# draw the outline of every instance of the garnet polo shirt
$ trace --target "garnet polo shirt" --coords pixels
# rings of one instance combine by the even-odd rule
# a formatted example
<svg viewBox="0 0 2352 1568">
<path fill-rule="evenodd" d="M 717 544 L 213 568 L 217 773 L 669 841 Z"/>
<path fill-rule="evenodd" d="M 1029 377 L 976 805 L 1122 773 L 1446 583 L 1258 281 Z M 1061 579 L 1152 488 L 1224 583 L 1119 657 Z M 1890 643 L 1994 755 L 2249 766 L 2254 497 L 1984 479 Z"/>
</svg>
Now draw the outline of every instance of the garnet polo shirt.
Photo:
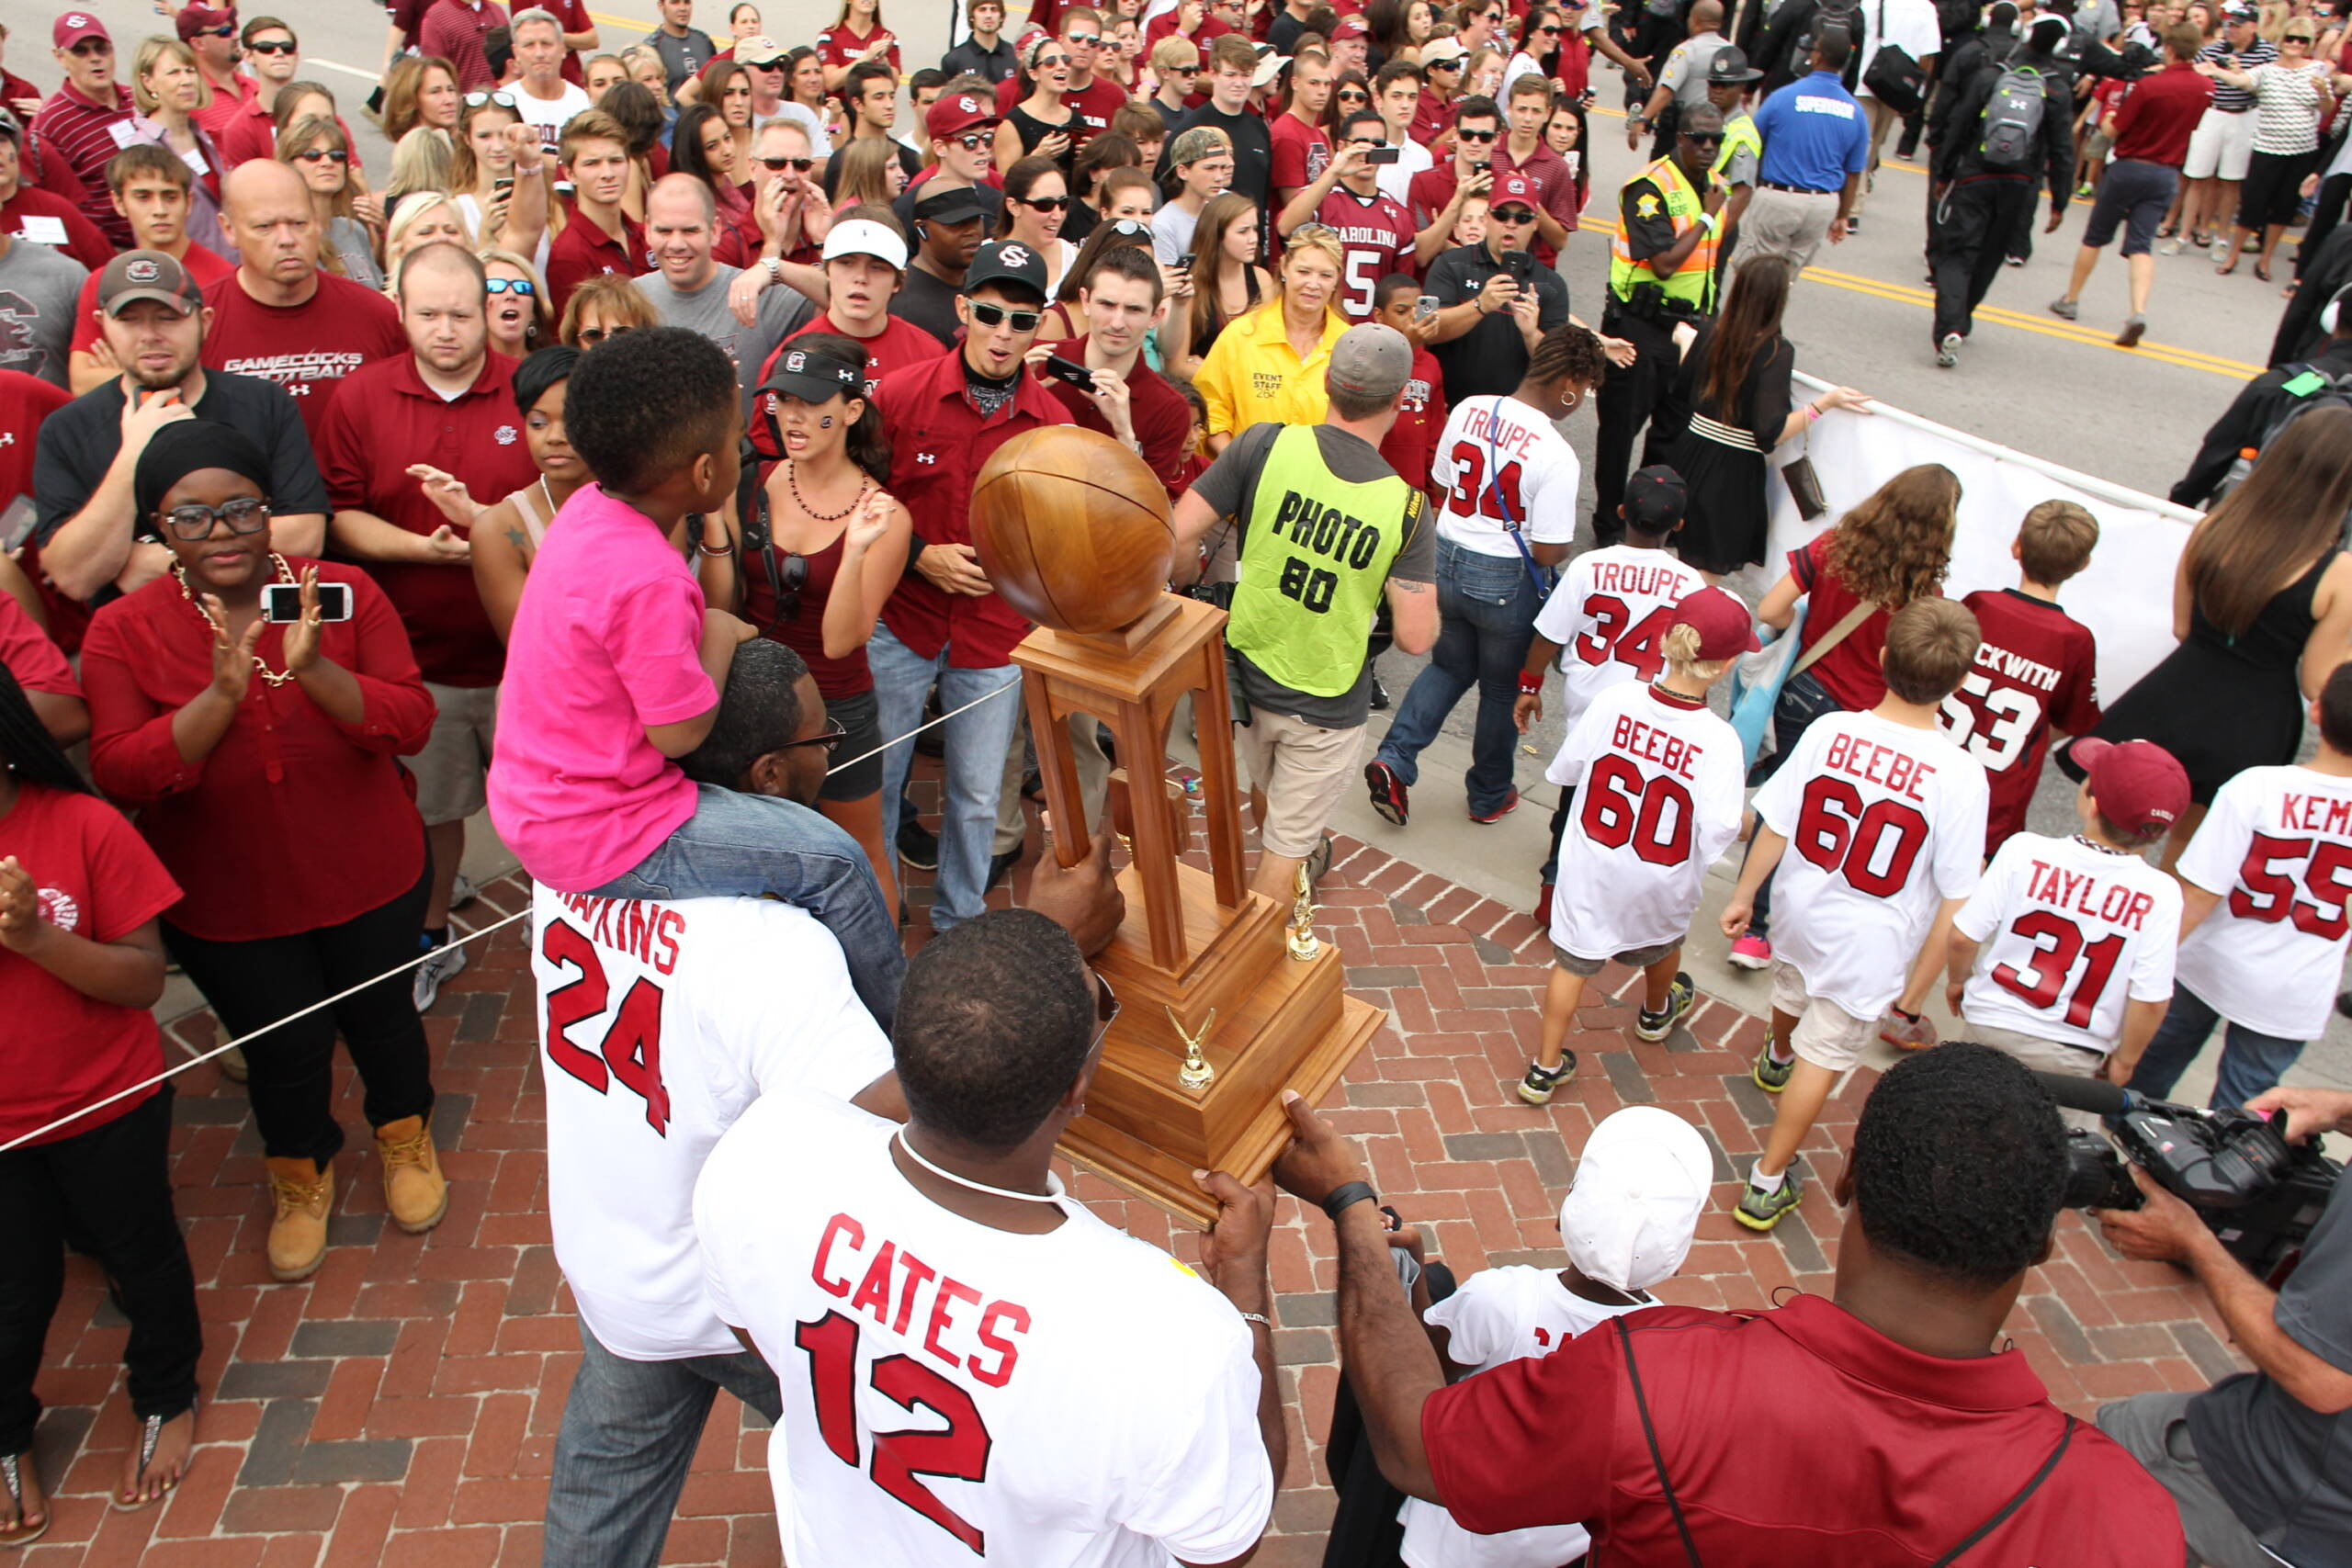
<svg viewBox="0 0 2352 1568">
<path fill-rule="evenodd" d="M 644 276 L 653 269 L 642 226 L 622 214 L 623 236 L 614 241 L 591 219 L 575 209 L 560 233 L 549 243 L 546 269 L 551 313 L 560 320 L 573 291 L 586 278 L 599 275 Z"/>
<path fill-rule="evenodd" d="M 459 479 L 477 496 L 506 496 L 537 478 L 512 396 L 514 362 L 492 351 L 470 388 L 448 401 L 424 382 L 410 354 L 368 366 L 351 377 L 335 400 L 317 442 L 320 466 L 337 510 L 362 510 L 413 534 L 429 536 L 447 521 L 406 470 L 411 464 L 427 463 Z M 367 566 L 400 614 L 426 681 L 462 688 L 495 685 L 503 674 L 503 646 L 489 624 L 468 566 L 370 561 Z"/>
<path fill-rule="evenodd" d="M 1738 1314 L 1668 1306 L 1625 1316 L 1663 1463 L 1702 1561 L 1760 1568 L 1816 1568 L 1822 1564 L 1926 1565 L 1964 1540 L 2019 1492 L 2057 1447 L 2064 1420 L 2018 1349 L 1965 1360 L 1934 1357 L 1899 1346 L 1823 1297 L 1800 1296 L 1773 1312 Z M 1686 1562 L 1630 1388 L 1618 1333 L 1604 1324 L 1545 1356 L 1500 1366 L 1435 1393 L 1424 1404 L 1420 1427 L 1440 1503 L 1476 1533 L 1580 1521 L 1590 1530 L 1595 1562 L 1679 1568 Z M 2169 1495 L 2125 1450 L 2087 1423 L 2077 1422 L 2063 1457 L 2039 1488 L 1970 1554 L 1986 1563 L 2133 1568 L 2182 1561 L 2182 1530 Z"/>
<path fill-rule="evenodd" d="M 113 245 L 75 203 L 45 189 L 21 185 L 14 196 L 0 204 L 0 227 L 11 239 L 46 244 L 74 258 L 96 276 L 116 254 Z"/>
<path fill-rule="evenodd" d="M 56 154 L 82 183 L 85 192 L 81 209 L 116 249 L 131 249 L 131 236 L 127 220 L 114 210 L 104 174 L 106 164 L 130 141 L 141 139 L 131 134 L 132 103 L 129 89 L 118 82 L 112 104 L 99 104 L 67 82 L 41 106 L 30 128 L 48 151 Z"/>
<path fill-rule="evenodd" d="M 1139 355 L 1125 378 L 1129 393 L 1130 421 L 1146 462 L 1173 498 L 1181 494 L 1187 460 L 1193 455 L 1186 440 L 1191 429 L 1191 406 L 1162 376 L 1149 368 Z M 1111 427 L 1092 398 L 1062 381 L 1046 382 L 1048 390 L 1067 412 L 1070 423 L 1111 435 Z M 1087 339 L 1081 337 L 1051 344 L 1053 353 L 1080 363 L 1084 361 Z"/>
<path fill-rule="evenodd" d="M 2188 62 L 2169 61 L 2162 70 L 2142 77 L 2132 88 L 2115 117 L 2113 155 L 2116 159 L 2146 162 L 2178 169 L 2185 163 L 2189 139 L 2211 101 L 2214 86 Z"/>
<path fill-rule="evenodd" d="M 975 478 L 995 450 L 1012 436 L 1043 425 L 1070 423 L 1059 403 L 1026 372 L 1016 377 L 1013 400 L 984 421 L 965 394 L 965 359 L 959 352 L 885 377 L 873 394 L 893 452 L 888 490 L 910 510 L 914 532 L 927 544 L 972 543 L 968 508 Z M 911 570 L 883 606 L 882 622 L 910 650 L 928 660 L 947 645 L 951 667 L 994 669 L 1008 664 L 1011 650 L 1031 630 L 1029 623 L 997 595 L 948 595 Z"/>
<path fill-rule="evenodd" d="M 203 366 L 263 378 L 283 387 L 294 400 L 314 447 L 341 382 L 367 364 L 409 354 L 397 310 L 386 296 L 345 277 L 320 271 L 311 299 L 288 308 L 265 304 L 251 297 L 236 272 L 204 287 L 204 299 L 215 313 L 200 350 Z"/>
</svg>

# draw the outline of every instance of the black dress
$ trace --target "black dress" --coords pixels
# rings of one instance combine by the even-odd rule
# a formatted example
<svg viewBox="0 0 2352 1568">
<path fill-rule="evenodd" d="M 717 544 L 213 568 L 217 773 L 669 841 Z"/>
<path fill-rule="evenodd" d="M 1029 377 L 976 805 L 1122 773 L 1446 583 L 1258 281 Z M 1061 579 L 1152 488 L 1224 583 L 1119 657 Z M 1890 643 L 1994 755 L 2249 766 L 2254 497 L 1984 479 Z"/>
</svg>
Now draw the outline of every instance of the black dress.
<svg viewBox="0 0 2352 1568">
<path fill-rule="evenodd" d="M 1066 118 L 1058 122 L 1047 122 L 1028 112 L 1023 105 L 1017 103 L 1008 110 L 1005 118 L 1015 129 L 1023 158 L 1033 153 L 1043 141 L 1056 132 L 1066 133 L 1069 143 L 1056 161 L 1067 178 L 1069 175 L 1079 145 L 1084 135 L 1084 126 L 1075 110 L 1065 106 Z"/>
<path fill-rule="evenodd" d="M 2221 785 L 2247 767 L 2291 763 L 2301 745 L 2304 705 L 2299 680 L 2300 661 L 2316 620 L 2312 609 L 2319 581 L 2340 552 L 2329 551 L 2297 581 L 2271 596 L 2248 629 L 2233 637 L 2220 630 L 2194 607 L 2189 637 L 2108 709 L 2094 735 L 2106 740 L 2150 739 L 2171 752 L 2188 773 L 2194 801 L 2210 806 Z"/>
<path fill-rule="evenodd" d="M 1713 325 L 1701 326 L 1690 351 L 1684 355 L 1660 421 L 1655 422 L 1646 460 L 1668 462 L 1684 479 L 1688 494 L 1685 524 L 1672 542 L 1680 559 L 1696 570 L 1721 575 L 1765 560 L 1770 517 L 1767 486 L 1770 456 L 1790 412 L 1794 349 L 1783 337 L 1751 364 L 1734 409 L 1719 410 L 1701 397 Z"/>
</svg>

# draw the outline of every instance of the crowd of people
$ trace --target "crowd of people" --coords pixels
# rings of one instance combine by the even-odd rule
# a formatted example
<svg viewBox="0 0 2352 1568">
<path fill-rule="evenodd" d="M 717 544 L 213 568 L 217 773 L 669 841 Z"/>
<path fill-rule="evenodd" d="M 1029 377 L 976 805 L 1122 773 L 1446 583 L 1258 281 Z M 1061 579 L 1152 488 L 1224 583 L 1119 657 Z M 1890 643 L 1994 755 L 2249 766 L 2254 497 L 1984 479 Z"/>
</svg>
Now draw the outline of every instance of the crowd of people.
<svg viewBox="0 0 2352 1568">
<path fill-rule="evenodd" d="M 0 1101 L 0 1546 L 49 1527 L 30 1454 L 40 1353 L 70 1239 L 103 1263 L 131 1327 L 126 1393 L 140 1424 L 112 1501 L 154 1503 L 195 1443 L 200 1327 L 164 1140 L 171 1100 L 151 1007 L 182 970 L 237 1048 L 268 1181 L 267 1269 L 307 1280 L 324 1260 L 345 1134 L 333 1110 L 334 1042 L 362 1087 L 386 1213 L 424 1232 L 448 1205 L 423 1018 L 467 961 L 467 824 L 485 812 L 533 883 L 556 1256 L 578 1303 L 582 1358 L 552 1464 L 546 1561 L 650 1564 L 716 1390 L 776 1422 L 787 1559 L 1239 1562 L 1263 1532 L 1287 1447 L 1265 1256 L 1271 1192 L 1203 1173 L 1218 1210 L 1197 1276 L 1069 1204 L 1050 1175 L 1120 1003 L 1086 963 L 1119 921 L 1107 829 L 1069 870 L 1037 857 L 1024 909 L 989 897 L 1035 842 L 1025 801 L 1052 747 L 1028 734 L 1012 650 L 1032 629 L 991 584 L 970 525 L 980 470 L 1015 436 L 1079 424 L 1135 455 L 1171 516 L 1176 582 L 1226 609 L 1235 737 L 1258 837 L 1251 887 L 1287 903 L 1351 787 L 1401 830 L 1447 716 L 1475 691 L 1469 820 L 1500 824 L 1520 804 L 1515 756 L 1549 705 L 1566 723 L 1545 781 L 1559 788 L 1532 889 L 1555 961 L 1517 1101 L 1544 1105 L 1571 1083 L 1587 986 L 1612 962 L 1640 971 L 1645 1042 L 1672 1037 L 1698 998 L 1681 958 L 1712 866 L 1741 855 L 1729 962 L 1772 976 L 1767 1037 L 1748 1066 L 1774 1119 L 1731 1217 L 1765 1233 L 1799 1207 L 1799 1153 L 1838 1077 L 1879 1042 L 1916 1052 L 1871 1092 L 1838 1201 L 1849 1203 L 1834 1298 L 1763 1314 L 1657 1312 L 1708 1200 L 1709 1156 L 1663 1111 L 1611 1118 L 1580 1152 L 1561 1271 L 1497 1269 L 1459 1281 L 1393 1226 L 1351 1148 L 1301 1103 L 1275 1177 L 1337 1226 L 1342 1359 L 1373 1482 L 1368 1562 L 1813 1562 L 1988 1540 L 2067 1562 L 2322 1562 L 2351 1554 L 2352 1261 L 2334 1201 L 2277 1299 L 2159 1189 L 2108 1233 L 2193 1267 L 2258 1370 L 2195 1401 L 2063 1417 L 2015 1355 L 1990 1354 L 2028 1269 L 2048 1252 L 2067 1158 L 2059 1111 L 2023 1069 L 2169 1093 L 2219 1027 L 2216 1104 L 2352 1122 L 2352 1100 L 2279 1087 L 2335 1005 L 2352 925 L 2352 153 L 2325 152 L 2347 54 L 2335 0 L 965 0 L 944 57 L 913 69 L 876 0 L 847 0 L 811 44 L 786 49 L 735 4 L 723 47 L 664 0 L 640 43 L 612 51 L 582 1 L 401 0 L 379 92 L 347 107 L 305 71 L 295 25 L 188 3 L 130 56 L 92 11 L 51 28 L 61 85 L 0 80 L 0 1000 L 33 1021 Z M 1770 455 L 1826 413 L 1871 404 L 1839 386 L 1801 401 L 1781 317 L 1807 266 L 1860 226 L 1883 143 L 1928 148 L 1937 364 L 2033 228 L 2093 199 L 2068 294 L 2121 228 L 2132 299 L 2119 341 L 2144 333 L 2154 253 L 2207 243 L 2265 277 L 2307 199 L 2279 367 L 2209 435 L 2177 498 L 2212 507 L 2188 534 L 2176 592 L 2177 652 L 2102 710 L 2092 634 L 2060 605 L 2100 540 L 2083 507 L 2052 499 L 2016 519 L 2014 588 L 1945 595 L 1959 480 L 1925 464 L 1896 474 L 1767 572 Z M 1838 1422 L 1874 1452 L 1907 1427 L 1907 1502 L 1826 1501 L 1804 1482 L 1799 1421 Z M 1599 56 L 1623 77 L 1628 144 L 1648 157 L 1613 193 L 1587 157 Z M 1580 318 L 1559 265 L 1588 222 L 1610 231 L 1603 299 Z M 2053 760 L 2076 783 L 2076 832 L 2027 831 L 2026 806 Z M 1067 736 L 1091 824 L 1114 760 L 1088 720 Z M 1373 748 L 1387 649 L 1429 656 Z M 1114 1333 L 1169 1350 L 1101 1397 Z M 364 114 L 393 148 L 371 177 L 348 120 Z M 937 810 L 918 807 L 919 751 L 937 757 Z"/>
</svg>

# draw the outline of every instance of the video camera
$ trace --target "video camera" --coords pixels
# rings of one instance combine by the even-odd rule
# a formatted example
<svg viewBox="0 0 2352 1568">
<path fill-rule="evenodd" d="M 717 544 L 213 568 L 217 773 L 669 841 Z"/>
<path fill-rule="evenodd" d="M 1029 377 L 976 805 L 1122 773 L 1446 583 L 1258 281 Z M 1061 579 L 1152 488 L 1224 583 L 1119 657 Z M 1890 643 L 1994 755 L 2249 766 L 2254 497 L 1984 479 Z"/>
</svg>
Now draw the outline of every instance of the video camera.
<svg viewBox="0 0 2352 1568">
<path fill-rule="evenodd" d="M 2321 1152 L 2317 1136 L 2297 1146 L 2285 1141 L 2283 1111 L 2267 1118 L 2241 1110 L 2209 1111 L 2152 1100 L 2102 1080 L 2037 1072 L 2034 1077 L 2060 1105 L 2102 1115 L 2123 1153 L 2096 1134 L 2069 1130 L 2069 1173 L 2064 1202 L 2068 1207 L 2136 1210 L 2145 1199 L 2124 1164 L 2124 1156 L 2195 1210 L 2229 1252 L 2259 1277 L 2269 1279 L 2309 1235 L 2343 1169 L 2342 1165 Z"/>
</svg>

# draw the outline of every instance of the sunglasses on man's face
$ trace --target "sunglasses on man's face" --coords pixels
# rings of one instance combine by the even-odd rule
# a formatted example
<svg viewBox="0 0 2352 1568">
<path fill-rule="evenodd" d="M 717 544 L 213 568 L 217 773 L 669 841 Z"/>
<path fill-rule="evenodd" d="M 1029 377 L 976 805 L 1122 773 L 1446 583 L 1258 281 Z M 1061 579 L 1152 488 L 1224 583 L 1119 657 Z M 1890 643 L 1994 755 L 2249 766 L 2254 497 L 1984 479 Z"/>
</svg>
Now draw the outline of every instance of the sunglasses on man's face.
<svg viewBox="0 0 2352 1568">
<path fill-rule="evenodd" d="M 1534 222 L 1534 214 L 1530 209 L 1513 207 L 1491 209 L 1490 216 L 1494 222 L 1509 225 L 1515 225 Z"/>
<path fill-rule="evenodd" d="M 214 28 L 199 28 L 198 36 L 210 36 L 223 38 L 234 37 L 238 26 L 232 22 Z"/>
<path fill-rule="evenodd" d="M 1011 309 L 982 301 L 967 300 L 968 309 L 975 322 L 980 326 L 992 329 L 1008 321 L 1015 333 L 1028 333 L 1035 331 L 1042 322 L 1042 311 Z"/>
<path fill-rule="evenodd" d="M 1682 135 L 1695 142 L 1703 145 L 1719 145 L 1724 140 L 1723 132 L 1702 132 L 1693 130 L 1681 132 Z"/>
<path fill-rule="evenodd" d="M 1065 41 L 1069 47 L 1093 47 L 1101 42 L 1101 34 L 1080 34 L 1079 35 L 1066 35 Z"/>
<path fill-rule="evenodd" d="M 992 144 L 992 138 L 985 133 L 973 133 L 959 136 L 954 139 L 955 144 L 967 152 L 977 152 Z"/>
<path fill-rule="evenodd" d="M 1494 143 L 1498 138 L 1498 130 L 1477 131 L 1464 129 L 1457 130 L 1456 135 L 1461 141 L 1476 144 Z"/>
<path fill-rule="evenodd" d="M 111 43 L 104 39 L 85 39 L 71 47 L 69 52 L 79 58 L 90 58 L 104 55 L 109 55 L 113 52 Z"/>
<path fill-rule="evenodd" d="M 257 40 L 244 46 L 248 53 L 263 55 L 295 54 L 299 48 L 293 39 L 279 40 Z"/>
<path fill-rule="evenodd" d="M 756 162 L 772 173 L 780 173 L 789 167 L 805 174 L 813 167 L 815 161 L 812 157 L 759 157 Z"/>
</svg>

